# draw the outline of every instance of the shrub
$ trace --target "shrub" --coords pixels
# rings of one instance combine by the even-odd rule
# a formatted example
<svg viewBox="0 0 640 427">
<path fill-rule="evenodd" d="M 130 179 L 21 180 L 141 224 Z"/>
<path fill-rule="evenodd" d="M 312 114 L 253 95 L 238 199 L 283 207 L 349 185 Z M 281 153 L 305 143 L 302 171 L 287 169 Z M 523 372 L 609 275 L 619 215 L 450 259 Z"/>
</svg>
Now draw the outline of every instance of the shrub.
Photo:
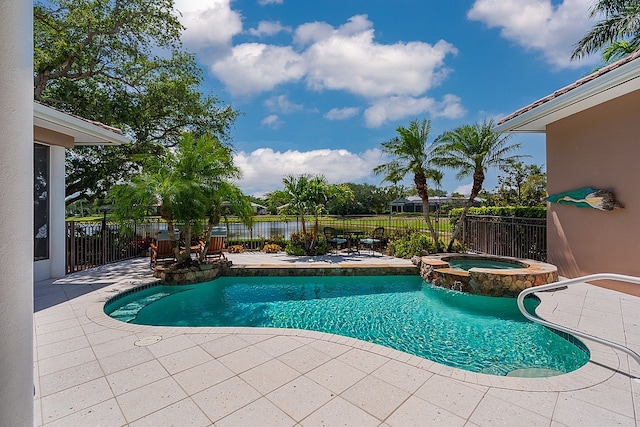
<svg viewBox="0 0 640 427">
<path fill-rule="evenodd" d="M 512 217 L 535 218 L 546 218 L 546 207 L 542 207 L 538 206 L 534 207 L 520 206 L 488 206 L 484 207 L 471 207 L 468 211 L 467 215 L 478 215 L 501 216 Z M 450 219 L 458 219 L 462 213 L 463 208 L 455 208 L 450 211 L 449 214 Z"/>
<path fill-rule="evenodd" d="M 289 255 L 300 256 L 304 255 L 304 250 L 300 244 L 290 241 L 287 245 L 285 249 L 285 252 Z"/>
<path fill-rule="evenodd" d="M 266 241 L 267 244 L 274 244 L 280 246 L 281 248 L 286 246 L 287 243 L 285 239 L 283 234 L 274 234 L 269 237 Z"/>
<path fill-rule="evenodd" d="M 229 248 L 229 252 L 232 253 L 243 253 L 244 251 L 244 247 L 241 245 L 234 245 Z"/>
<path fill-rule="evenodd" d="M 470 207 L 466 215 L 480 215 L 506 217 L 531 218 L 546 218 L 547 207 L 533 206 L 535 207 L 521 206 L 489 206 L 485 207 Z M 450 210 L 449 215 L 451 229 L 453 230 L 457 224 L 463 211 L 463 207 Z"/>
<path fill-rule="evenodd" d="M 420 232 L 415 232 L 413 233 L 408 233 L 389 243 L 388 247 L 391 253 L 400 258 L 410 258 L 414 256 L 420 256 L 425 253 L 434 253 L 436 250 L 435 244 L 428 234 Z M 445 247 L 444 242 L 440 241 L 441 247 Z"/>
<path fill-rule="evenodd" d="M 281 251 L 281 249 L 280 245 L 276 244 L 267 244 L 265 245 L 264 246 L 263 251 L 267 253 L 277 253 Z"/>
<path fill-rule="evenodd" d="M 285 253 L 292 255 L 306 255 L 311 256 L 327 254 L 331 249 L 323 234 L 319 234 L 315 240 L 311 231 L 304 234 L 300 232 L 295 232 L 290 235 L 290 240 L 285 249 Z"/>
</svg>

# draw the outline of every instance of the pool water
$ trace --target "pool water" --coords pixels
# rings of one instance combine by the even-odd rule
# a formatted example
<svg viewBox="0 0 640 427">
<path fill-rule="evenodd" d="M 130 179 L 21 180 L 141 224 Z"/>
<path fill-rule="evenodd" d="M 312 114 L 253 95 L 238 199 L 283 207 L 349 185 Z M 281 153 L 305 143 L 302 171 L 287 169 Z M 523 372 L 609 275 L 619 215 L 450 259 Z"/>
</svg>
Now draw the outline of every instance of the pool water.
<svg viewBox="0 0 640 427">
<path fill-rule="evenodd" d="M 293 328 L 320 331 L 351 337 L 379 344 L 457 368 L 498 375 L 530 369 L 558 374 L 574 370 L 588 362 L 588 352 L 582 344 L 575 345 L 548 329 L 528 321 L 518 311 L 515 299 L 469 295 L 432 286 L 417 276 L 297 277 L 225 277 L 199 285 L 156 286 L 115 299 L 105 306 L 105 312 L 114 318 L 135 324 L 177 326 L 235 326 Z M 537 299 L 525 301 L 532 313 Z"/>
<path fill-rule="evenodd" d="M 505 269 L 523 268 L 523 266 L 519 264 L 513 263 L 506 261 L 494 260 L 490 259 L 486 260 L 480 259 L 452 259 L 447 261 L 450 267 L 455 269 L 467 271 L 473 268 Z"/>
</svg>

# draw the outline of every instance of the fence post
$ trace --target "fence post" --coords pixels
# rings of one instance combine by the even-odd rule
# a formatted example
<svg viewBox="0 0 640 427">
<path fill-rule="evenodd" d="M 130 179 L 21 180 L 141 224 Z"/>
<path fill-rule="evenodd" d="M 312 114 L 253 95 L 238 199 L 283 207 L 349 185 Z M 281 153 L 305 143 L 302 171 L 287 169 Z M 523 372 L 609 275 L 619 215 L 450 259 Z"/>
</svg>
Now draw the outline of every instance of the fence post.
<svg viewBox="0 0 640 427">
<path fill-rule="evenodd" d="M 67 257 L 66 256 L 67 262 L 66 270 L 67 274 L 75 271 L 76 265 L 76 258 L 75 225 L 75 221 L 68 221 L 66 229 L 66 235 L 67 243 L 66 247 Z"/>
<path fill-rule="evenodd" d="M 106 215 L 107 211 L 106 209 L 102 209 L 103 215 L 101 231 L 102 239 L 102 246 L 102 265 L 106 265 L 107 263 L 107 243 L 106 239 L 107 235 L 106 230 Z"/>
</svg>

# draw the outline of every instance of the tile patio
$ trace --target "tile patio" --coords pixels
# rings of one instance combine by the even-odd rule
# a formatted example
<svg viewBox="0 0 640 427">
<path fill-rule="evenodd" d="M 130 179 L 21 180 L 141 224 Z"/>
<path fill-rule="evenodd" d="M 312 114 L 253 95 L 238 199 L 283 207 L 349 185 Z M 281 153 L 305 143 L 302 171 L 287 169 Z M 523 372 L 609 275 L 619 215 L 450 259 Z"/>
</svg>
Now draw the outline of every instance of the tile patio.
<svg viewBox="0 0 640 427">
<path fill-rule="evenodd" d="M 249 328 L 186 328 L 141 326 L 117 322 L 101 312 L 104 301 L 116 293 L 152 280 L 147 260 L 137 259 L 35 284 L 34 334 L 35 414 L 36 426 L 343 426 L 483 426 L 510 425 L 573 426 L 636 425 L 640 417 L 640 383 L 632 378 L 640 375 L 640 369 L 626 354 L 586 341 L 593 357 L 589 363 L 575 372 L 551 378 L 519 378 L 491 376 L 455 369 L 384 347 L 354 339 L 311 331 Z M 542 317 L 613 339 L 640 351 L 640 298 L 581 283 L 560 291 L 538 293 L 543 302 L 537 311 Z M 303 264 L 407 264 L 406 260 L 353 254 L 350 258 L 296 259 Z M 283 255 L 229 254 L 234 265 L 268 265 L 294 262 Z"/>
</svg>

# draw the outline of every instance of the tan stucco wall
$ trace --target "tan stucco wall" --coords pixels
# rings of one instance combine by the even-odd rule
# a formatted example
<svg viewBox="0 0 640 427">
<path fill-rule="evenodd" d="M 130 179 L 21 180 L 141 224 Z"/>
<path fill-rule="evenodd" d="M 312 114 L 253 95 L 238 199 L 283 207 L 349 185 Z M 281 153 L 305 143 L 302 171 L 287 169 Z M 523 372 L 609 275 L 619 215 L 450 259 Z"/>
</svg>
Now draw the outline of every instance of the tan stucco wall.
<svg viewBox="0 0 640 427">
<path fill-rule="evenodd" d="M 548 193 L 553 194 L 585 187 L 612 190 L 625 208 L 602 212 L 594 209 L 582 209 L 566 205 L 550 204 L 548 214 L 548 261 L 558 266 L 560 276 L 575 277 L 587 274 L 607 272 L 640 276 L 640 91 L 637 91 L 551 124 L 547 128 L 547 157 Z"/>
</svg>

